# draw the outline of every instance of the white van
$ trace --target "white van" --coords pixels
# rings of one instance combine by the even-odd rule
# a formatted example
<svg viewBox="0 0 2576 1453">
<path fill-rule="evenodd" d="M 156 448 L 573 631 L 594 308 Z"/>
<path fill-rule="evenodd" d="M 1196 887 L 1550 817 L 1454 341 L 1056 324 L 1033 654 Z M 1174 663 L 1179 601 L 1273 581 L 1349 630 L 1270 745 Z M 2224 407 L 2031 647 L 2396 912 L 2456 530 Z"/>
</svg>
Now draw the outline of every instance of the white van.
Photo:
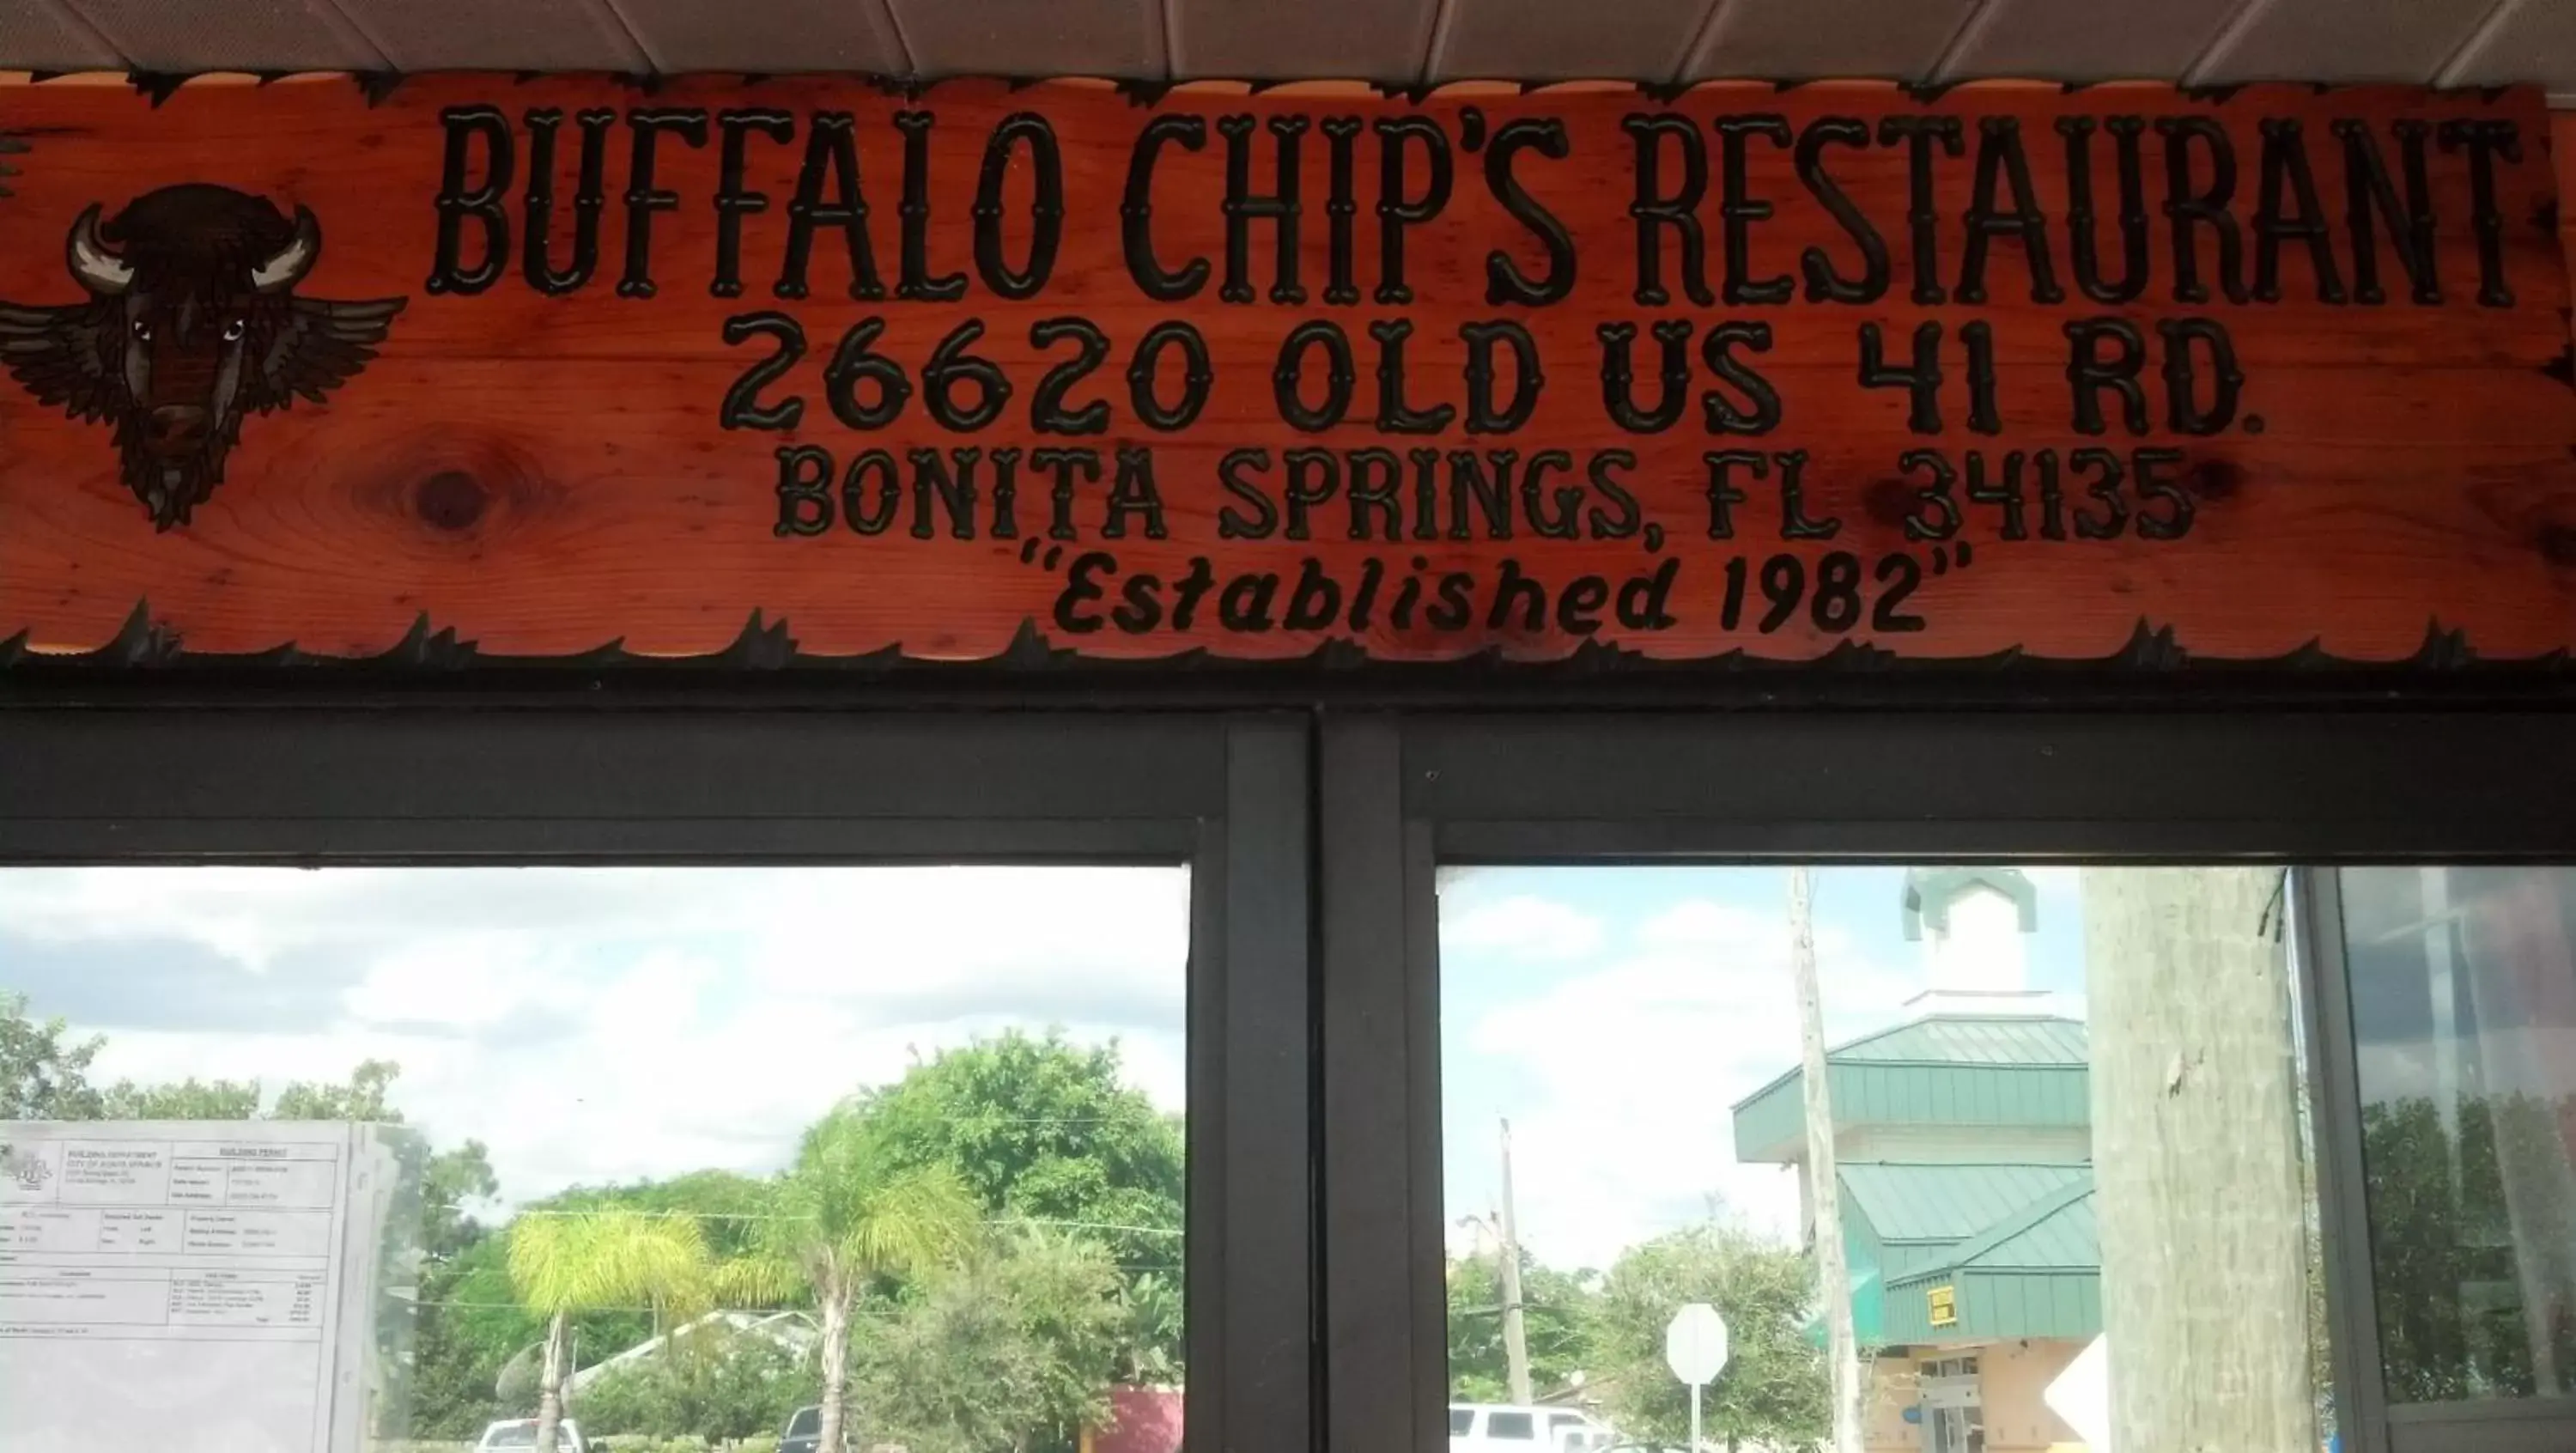
<svg viewBox="0 0 2576 1453">
<path fill-rule="evenodd" d="M 1612 1431 L 1580 1410 L 1561 1407 L 1469 1404 L 1451 1404 L 1450 1409 L 1450 1453 L 1591 1453 L 1613 1442 Z"/>
</svg>

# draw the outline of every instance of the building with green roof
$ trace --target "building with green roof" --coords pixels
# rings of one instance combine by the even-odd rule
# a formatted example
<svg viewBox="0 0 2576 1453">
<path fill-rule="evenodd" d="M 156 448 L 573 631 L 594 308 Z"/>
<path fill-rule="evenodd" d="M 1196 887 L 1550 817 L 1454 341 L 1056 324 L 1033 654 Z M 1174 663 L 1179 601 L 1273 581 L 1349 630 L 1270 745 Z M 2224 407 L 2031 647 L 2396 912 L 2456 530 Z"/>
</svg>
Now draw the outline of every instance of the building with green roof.
<svg viewBox="0 0 2576 1453">
<path fill-rule="evenodd" d="M 1909 1005 L 1913 1018 L 1827 1050 L 1826 1063 L 1855 1336 L 1875 1356 L 1870 1447 L 1924 1453 L 2071 1447 L 2071 1435 L 2040 1402 L 2040 1391 L 2100 1329 L 2099 1244 L 2093 1213 L 2087 1028 L 2021 988 L 2020 937 L 2035 925 L 2035 894 L 2018 871 L 1953 869 L 1909 874 L 1903 907 L 1908 935 L 1926 941 L 1932 986 Z M 1732 1107 L 1737 1159 L 1803 1168 L 1807 1160 L 1803 1073 L 1794 1066 Z M 1810 1191 L 1801 1175 L 1801 1225 L 1813 1226 Z"/>
</svg>

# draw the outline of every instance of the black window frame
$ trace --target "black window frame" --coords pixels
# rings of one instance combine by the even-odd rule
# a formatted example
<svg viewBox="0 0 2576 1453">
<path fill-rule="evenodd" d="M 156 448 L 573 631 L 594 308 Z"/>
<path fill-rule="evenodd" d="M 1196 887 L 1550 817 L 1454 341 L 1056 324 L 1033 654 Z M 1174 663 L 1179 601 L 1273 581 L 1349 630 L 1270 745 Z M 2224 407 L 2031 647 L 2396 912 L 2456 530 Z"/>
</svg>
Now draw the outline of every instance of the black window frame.
<svg viewBox="0 0 2576 1453">
<path fill-rule="evenodd" d="M 1440 1104 L 1437 870 L 1445 863 L 2079 861 L 2107 864 L 2269 863 L 2291 870 L 2295 905 L 2315 952 L 2300 955 L 2302 1027 L 2308 1041 L 2339 1425 L 2346 1453 L 2536 1453 L 2576 1446 L 2576 1401 L 2389 1407 L 2383 1392 L 2367 1244 L 2351 1022 L 2330 867 L 2370 863 L 2576 863 L 2576 718 L 2555 710 L 2213 708 L 2205 703 L 2126 710 L 1357 713 L 1326 717 L 1319 738 L 1323 1117 L 1323 1442 L 1337 1453 L 1409 1453 L 1432 1446 L 1447 1393 Z"/>
<path fill-rule="evenodd" d="M 0 865 L 169 863 L 428 864 L 1188 863 L 1191 869 L 1187 1027 L 1186 1425 L 1199 1446 L 1255 1453 L 1310 1453 L 1312 1301 L 1308 720 L 1298 714 L 1253 711 L 1145 716 L 1033 712 L 503 709 L 415 700 L 378 707 L 188 704 L 0 705 Z"/>
</svg>

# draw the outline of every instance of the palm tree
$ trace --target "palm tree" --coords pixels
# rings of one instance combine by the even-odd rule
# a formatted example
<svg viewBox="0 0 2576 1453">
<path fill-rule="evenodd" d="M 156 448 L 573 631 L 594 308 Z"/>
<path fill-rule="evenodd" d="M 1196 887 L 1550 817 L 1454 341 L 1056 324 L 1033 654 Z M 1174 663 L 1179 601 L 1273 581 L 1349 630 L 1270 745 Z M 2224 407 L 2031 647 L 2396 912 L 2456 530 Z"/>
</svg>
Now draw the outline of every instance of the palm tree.
<svg viewBox="0 0 2576 1453">
<path fill-rule="evenodd" d="M 695 1218 L 612 1208 L 563 1212 L 529 1212 L 510 1228 L 506 1262 L 513 1287 L 523 1306 L 547 1322 L 539 1390 L 536 1453 L 556 1453 L 571 1314 L 586 1310 L 647 1305 L 660 1326 L 669 1312 L 695 1309 L 711 1291 L 711 1264 L 702 1229 Z"/>
<path fill-rule="evenodd" d="M 980 1230 L 981 1208 L 961 1178 L 949 1167 L 901 1168 L 890 1162 L 861 1105 L 843 1104 L 807 1131 L 795 1164 L 775 1184 L 773 1205 L 753 1254 L 719 1268 L 718 1280 L 729 1298 L 771 1305 L 810 1291 L 820 1324 L 821 1402 L 817 1448 L 833 1453 L 842 1448 L 850 1325 L 857 1298 L 878 1276 L 909 1275 L 959 1259 Z"/>
</svg>

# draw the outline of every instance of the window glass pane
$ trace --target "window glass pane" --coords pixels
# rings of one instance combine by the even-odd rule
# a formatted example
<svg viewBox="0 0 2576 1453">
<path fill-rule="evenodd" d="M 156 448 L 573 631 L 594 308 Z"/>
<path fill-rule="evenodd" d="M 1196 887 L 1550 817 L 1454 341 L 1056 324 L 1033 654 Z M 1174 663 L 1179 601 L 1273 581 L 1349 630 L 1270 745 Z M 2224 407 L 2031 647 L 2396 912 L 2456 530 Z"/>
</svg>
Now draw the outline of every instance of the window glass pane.
<svg viewBox="0 0 2576 1453">
<path fill-rule="evenodd" d="M 1470 1410 L 1452 1408 L 1449 1413 L 1451 1437 L 1462 1437 L 1471 1432 L 1474 1424 L 1474 1413 Z"/>
<path fill-rule="evenodd" d="M 1488 1413 L 1488 1436 L 1500 1440 L 1530 1440 L 1533 1436 L 1532 1418 L 1528 1413 L 1508 1412 Z"/>
<path fill-rule="evenodd" d="M 1445 868 L 1440 877 L 1441 1049 L 1452 1397 L 1580 1407 L 1629 1445 L 1687 1447 L 1690 1399 L 1667 1363 L 1667 1333 L 1681 1307 L 1705 1301 L 1726 1319 L 1731 1356 L 1703 1396 L 1707 1446 L 1831 1446 L 1834 1322 L 1851 1329 L 1855 1431 L 1870 1450 L 2201 1447 L 2309 1453 L 2333 1435 L 2313 1182 L 2282 870 L 2274 869 L 1488 867 Z M 1816 990 L 1820 1104 L 1808 1097 L 1792 878 L 1803 876 Z M 1833 1222 L 1809 1175 L 1829 1146 Z M 1826 1296 L 1827 1246 L 1841 1248 L 1843 1291 Z"/>
<path fill-rule="evenodd" d="M 211 867 L 0 871 L 0 1448 L 25 1453 L 134 1449 L 405 1453 L 753 1446 L 808 1453 L 897 1445 L 922 1453 L 1175 1453 L 1180 1441 L 1188 873 L 1174 868 L 283 869 Z"/>
<path fill-rule="evenodd" d="M 2390 1398 L 2398 1402 L 2460 1401 L 2576 1394 L 2576 953 L 2576 874 L 2564 869 L 2351 869 L 2341 875 L 2379 1327 Z"/>
</svg>

